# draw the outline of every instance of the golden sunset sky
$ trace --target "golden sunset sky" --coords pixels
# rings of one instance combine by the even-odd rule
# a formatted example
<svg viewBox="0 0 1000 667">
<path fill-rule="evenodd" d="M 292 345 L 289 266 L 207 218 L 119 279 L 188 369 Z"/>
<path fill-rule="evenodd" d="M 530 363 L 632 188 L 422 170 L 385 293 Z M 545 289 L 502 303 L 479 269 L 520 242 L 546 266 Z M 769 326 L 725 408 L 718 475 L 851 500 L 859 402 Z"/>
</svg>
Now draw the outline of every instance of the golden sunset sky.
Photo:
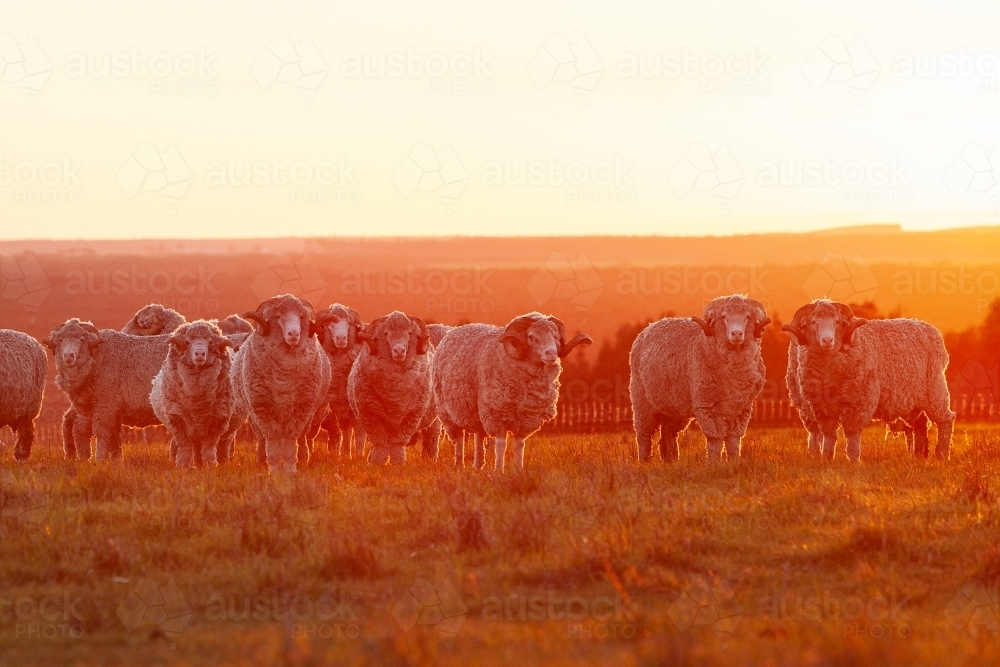
<svg viewBox="0 0 1000 667">
<path fill-rule="evenodd" d="M 1000 196 L 1000 43 L 996 38 L 1000 5 L 984 3 L 868 2 L 565 2 L 163 3 L 105 2 L 5 3 L 0 24 L 0 238 L 65 238 L 634 234 L 703 235 L 816 229 L 873 222 L 900 222 L 906 230 L 995 224 Z"/>
</svg>

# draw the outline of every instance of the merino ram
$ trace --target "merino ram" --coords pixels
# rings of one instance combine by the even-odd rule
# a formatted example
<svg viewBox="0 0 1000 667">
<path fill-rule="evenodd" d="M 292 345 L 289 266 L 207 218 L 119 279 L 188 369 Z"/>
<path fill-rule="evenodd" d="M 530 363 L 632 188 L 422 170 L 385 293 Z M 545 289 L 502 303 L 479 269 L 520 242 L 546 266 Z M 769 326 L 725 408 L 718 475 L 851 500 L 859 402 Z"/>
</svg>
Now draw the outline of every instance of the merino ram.
<svg viewBox="0 0 1000 667">
<path fill-rule="evenodd" d="M 312 426 L 317 411 L 323 408 L 330 382 L 330 362 L 314 335 L 330 321 L 337 321 L 333 315 L 313 320 L 314 308 L 306 301 L 287 294 L 263 301 L 255 311 L 244 313 L 243 318 L 255 322 L 255 330 L 239 348 L 231 367 L 231 379 L 239 410 L 246 413 L 263 448 L 259 447 L 258 456 L 263 456 L 271 473 L 296 472 L 296 459 L 304 462 L 305 457 L 297 456 L 297 440 L 302 439 Z"/>
<path fill-rule="evenodd" d="M 63 429 L 64 449 L 67 458 L 89 459 L 91 435 L 96 438 L 96 457 L 98 461 L 121 458 L 120 430 L 122 425 L 143 427 L 161 424 L 152 409 L 149 398 L 151 384 L 167 355 L 170 335 L 136 336 L 109 329 L 99 330 L 91 323 L 74 318 L 53 330 L 44 342 L 53 352 L 57 370 L 56 383 L 65 392 L 72 405 L 64 417 Z"/>
<path fill-rule="evenodd" d="M 413 441 L 420 429 L 430 426 L 434 419 L 431 397 L 431 367 L 433 351 L 427 326 L 421 319 L 396 311 L 371 322 L 360 336 L 365 344 L 351 368 L 347 384 L 349 402 L 361 426 L 373 444 L 368 459 L 370 463 L 384 464 L 387 459 L 393 464 L 403 464 L 406 459 L 405 447 Z"/>
<path fill-rule="evenodd" d="M 848 305 L 827 300 L 818 300 L 799 308 L 791 323 L 783 326 L 801 346 L 798 358 L 797 383 L 822 435 L 822 453 L 828 460 L 834 457 L 838 425 L 842 425 L 847 442 L 847 455 L 853 462 L 860 460 L 860 432 L 873 418 L 907 434 L 912 429 L 915 454 L 928 456 L 927 418 L 938 427 L 937 458 L 948 460 L 955 416 L 950 407 L 950 396 L 945 377 L 949 358 L 940 332 L 927 322 L 903 318 L 871 321 L 855 316 Z"/>
<path fill-rule="evenodd" d="M 4 329 L 0 331 L 0 429 L 8 425 L 16 434 L 14 456 L 17 461 L 26 461 L 30 456 L 35 434 L 34 421 L 40 412 L 47 371 L 47 361 L 44 349 L 33 337 L 21 332 Z"/>
<path fill-rule="evenodd" d="M 473 433 L 475 445 L 473 467 L 481 470 L 485 461 L 485 438 L 496 438 L 495 470 L 503 472 L 508 433 L 512 436 L 513 462 L 518 469 L 522 469 L 525 440 L 556 414 L 561 366 L 560 359 L 566 357 L 578 344 L 590 344 L 593 340 L 583 332 L 567 342 L 565 326 L 559 319 L 534 312 L 514 318 L 504 327 L 481 324 L 469 324 L 457 327 L 447 333 L 436 350 L 433 377 L 434 400 L 443 428 L 455 446 L 456 466 L 464 466 L 464 432 Z"/>
<path fill-rule="evenodd" d="M 134 316 L 122 329 L 122 333 L 140 336 L 153 336 L 171 332 L 181 325 L 185 323 L 185 317 L 176 311 L 158 304 L 150 304 L 139 310 Z"/>
<path fill-rule="evenodd" d="M 150 401 L 157 418 L 164 423 L 172 435 L 175 463 L 178 468 L 186 468 L 198 463 L 211 466 L 231 458 L 230 443 L 235 432 L 246 418 L 236 407 L 230 380 L 231 357 L 230 350 L 234 345 L 216 325 L 202 320 L 180 326 L 169 337 L 170 350 L 153 382 Z"/>
<path fill-rule="evenodd" d="M 630 352 L 630 389 L 639 459 L 642 463 L 650 460 L 655 432 L 660 431 L 659 451 L 664 460 L 677 460 L 679 456 L 677 437 L 695 418 L 707 440 L 707 459 L 719 460 L 724 444 L 728 460 L 733 461 L 740 459 L 741 443 L 752 414 L 753 402 L 764 386 L 765 370 L 760 351 L 760 339 L 769 320 L 760 301 L 738 295 L 716 298 L 705 307 L 704 318 L 666 318 L 648 325 L 637 337 Z"/>
</svg>

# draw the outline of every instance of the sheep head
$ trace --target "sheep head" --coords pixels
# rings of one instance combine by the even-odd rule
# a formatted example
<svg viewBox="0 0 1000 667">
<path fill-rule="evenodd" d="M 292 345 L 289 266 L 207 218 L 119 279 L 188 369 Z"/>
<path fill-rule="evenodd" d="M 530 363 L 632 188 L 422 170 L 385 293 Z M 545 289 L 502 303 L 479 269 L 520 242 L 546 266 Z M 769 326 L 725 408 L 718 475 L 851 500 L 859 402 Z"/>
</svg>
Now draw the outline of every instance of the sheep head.
<svg viewBox="0 0 1000 667">
<path fill-rule="evenodd" d="M 850 307 L 845 304 L 823 299 L 815 301 L 798 309 L 789 324 L 783 325 L 782 329 L 789 332 L 795 339 L 798 344 L 805 345 L 824 351 L 845 350 L 850 349 L 855 330 L 866 323 L 867 319 L 855 317 Z"/>
<path fill-rule="evenodd" d="M 297 347 L 302 341 L 315 333 L 313 322 L 314 309 L 308 301 L 289 294 L 273 297 L 261 303 L 256 310 L 244 313 L 242 317 L 255 323 L 256 332 L 265 337 L 273 335 L 280 337 L 288 347 Z"/>
<path fill-rule="evenodd" d="M 391 359 L 399 364 L 420 355 L 426 354 L 430 347 L 427 325 L 419 318 L 406 315 L 398 310 L 388 315 L 378 318 L 369 324 L 363 333 L 358 336 L 368 347 L 370 354 Z"/>
<path fill-rule="evenodd" d="M 162 304 L 149 304 L 138 311 L 133 318 L 130 333 L 134 335 L 149 336 L 159 335 L 164 332 L 168 318 L 167 314 L 167 310 Z"/>
<path fill-rule="evenodd" d="M 557 318 L 553 316 L 547 317 L 539 313 L 530 313 L 516 318 L 506 326 L 500 339 L 508 356 L 518 361 L 527 361 L 544 365 L 553 365 L 566 356 L 579 344 L 591 344 L 592 340 L 587 334 L 579 333 L 567 343 L 565 325 Z"/>
<path fill-rule="evenodd" d="M 763 334 L 764 329 L 771 321 L 760 301 L 739 295 L 716 298 L 705 307 L 704 318 L 695 316 L 692 320 L 698 323 L 707 337 L 715 337 L 717 341 L 732 348 L 742 348 L 749 339 L 759 340 Z"/>
<path fill-rule="evenodd" d="M 333 353 L 333 349 L 344 350 L 354 346 L 363 328 L 363 324 L 360 314 L 355 310 L 339 304 L 333 304 L 316 316 L 316 324 L 324 347 Z"/>
<path fill-rule="evenodd" d="M 49 336 L 41 342 L 51 349 L 58 366 L 66 368 L 74 368 L 78 366 L 83 366 L 95 356 L 104 341 L 99 330 L 92 323 L 73 318 L 51 331 Z"/>
<path fill-rule="evenodd" d="M 255 330 L 252 324 L 238 315 L 233 314 L 215 323 L 223 334 L 251 333 Z"/>
<path fill-rule="evenodd" d="M 211 366 L 217 363 L 228 354 L 227 348 L 232 348 L 233 344 L 223 334 L 219 327 L 203 320 L 183 325 L 174 331 L 169 340 L 171 357 L 181 357 L 185 364 L 196 367 Z"/>
</svg>

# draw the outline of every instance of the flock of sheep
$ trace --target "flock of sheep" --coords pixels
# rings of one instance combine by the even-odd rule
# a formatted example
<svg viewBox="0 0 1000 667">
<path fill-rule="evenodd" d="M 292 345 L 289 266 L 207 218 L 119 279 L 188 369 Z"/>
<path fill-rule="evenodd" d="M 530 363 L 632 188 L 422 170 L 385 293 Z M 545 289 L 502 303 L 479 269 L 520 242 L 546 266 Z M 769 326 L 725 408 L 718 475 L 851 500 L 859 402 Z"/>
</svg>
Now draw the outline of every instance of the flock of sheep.
<svg viewBox="0 0 1000 667">
<path fill-rule="evenodd" d="M 473 468 L 484 467 L 487 440 L 495 442 L 495 470 L 502 471 L 509 441 L 515 468 L 523 468 L 525 439 L 556 415 L 562 358 L 592 339 L 582 332 L 570 339 L 561 320 L 533 312 L 502 325 L 471 324 L 455 327 L 431 324 L 397 311 L 364 324 L 358 312 L 337 303 L 317 312 L 307 300 L 284 294 L 264 301 L 253 311 L 219 320 L 187 322 L 181 314 L 154 303 L 140 310 L 120 332 L 73 318 L 58 326 L 43 342 L 55 356 L 57 384 L 72 404 L 63 416 L 63 442 L 66 458 L 89 459 L 94 438 L 98 462 L 121 458 L 120 428 L 164 424 L 172 436 L 170 455 L 178 468 L 216 465 L 232 458 L 236 431 L 248 421 L 257 441 L 257 459 L 273 473 L 294 472 L 309 461 L 319 429 L 328 431 L 331 452 L 348 457 L 360 455 L 369 441 L 369 463 L 404 463 L 408 447 L 420 444 L 424 457 L 437 458 L 441 429 L 455 445 L 455 464 L 464 466 L 466 434 L 474 436 Z M 903 433 L 914 454 L 928 456 L 928 419 L 938 426 L 937 457 L 948 459 L 954 419 L 944 373 L 949 359 L 940 333 L 930 324 L 912 319 L 865 321 L 843 304 L 820 299 L 799 309 L 786 329 L 791 335 L 787 381 L 790 395 L 809 434 L 808 451 L 833 459 L 838 427 L 843 428 L 850 460 L 860 460 L 860 431 L 874 418 Z M 636 339 L 630 355 L 630 388 L 639 461 L 648 462 L 657 430 L 662 459 L 678 459 L 678 436 L 695 418 L 707 439 L 708 460 L 739 460 L 742 441 L 765 376 L 759 341 L 770 320 L 760 302 L 738 294 L 711 300 L 701 317 L 664 319 L 650 324 Z M 7 424 L 16 432 L 15 459 L 28 459 L 47 374 L 46 352 L 36 340 L 21 332 L 0 329 L 0 428 Z"/>
</svg>

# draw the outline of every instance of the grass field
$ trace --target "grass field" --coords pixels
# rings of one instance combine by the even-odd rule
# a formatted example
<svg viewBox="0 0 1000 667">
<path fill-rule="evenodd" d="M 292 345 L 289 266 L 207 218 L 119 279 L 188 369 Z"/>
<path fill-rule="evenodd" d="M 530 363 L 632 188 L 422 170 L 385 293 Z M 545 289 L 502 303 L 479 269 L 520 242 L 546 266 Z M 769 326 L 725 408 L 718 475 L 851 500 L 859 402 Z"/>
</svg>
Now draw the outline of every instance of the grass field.
<svg viewBox="0 0 1000 667">
<path fill-rule="evenodd" d="M 113 466 L 65 462 L 54 448 L 38 447 L 29 465 L 13 465 L 10 447 L 3 449 L 0 575 L 0 665 L 61 664 L 309 665 L 750 664 L 998 664 L 997 580 L 1000 575 L 1000 518 L 995 480 L 1000 466 L 1000 430 L 961 425 L 950 463 L 913 461 L 901 440 L 883 440 L 881 428 L 865 432 L 862 466 L 851 466 L 843 457 L 831 465 L 806 457 L 804 432 L 794 429 L 750 431 L 740 465 L 707 466 L 700 434 L 686 434 L 680 464 L 638 466 L 630 434 L 536 437 L 528 443 L 528 471 L 504 476 L 453 470 L 447 443 L 437 463 L 414 459 L 398 470 L 318 456 L 311 467 L 293 478 L 270 478 L 252 462 L 245 443 L 231 466 L 181 473 L 169 466 L 164 444 L 126 447 L 124 464 Z"/>
</svg>

